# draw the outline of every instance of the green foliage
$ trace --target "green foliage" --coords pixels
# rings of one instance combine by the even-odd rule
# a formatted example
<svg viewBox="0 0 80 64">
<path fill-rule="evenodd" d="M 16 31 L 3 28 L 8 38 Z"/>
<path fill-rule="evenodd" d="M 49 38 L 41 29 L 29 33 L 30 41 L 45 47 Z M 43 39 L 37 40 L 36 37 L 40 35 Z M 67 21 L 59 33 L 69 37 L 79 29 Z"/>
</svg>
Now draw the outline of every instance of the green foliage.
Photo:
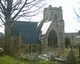
<svg viewBox="0 0 80 64">
<path fill-rule="evenodd" d="M 28 60 L 28 62 L 26 58 L 26 60 L 19 58 L 9 56 L 3 55 L 5 56 L 0 56 L 0 64 L 48 64 L 48 61 L 41 61 L 43 60 L 39 61 L 32 61 Z"/>
<path fill-rule="evenodd" d="M 70 49 L 68 56 L 66 60 L 65 64 L 77 64 L 76 60 L 76 56 L 75 58 L 74 53 L 72 49 Z"/>
<path fill-rule="evenodd" d="M 0 64 L 28 64 L 28 63 L 20 59 L 14 58 L 15 57 L 5 56 L 6 55 L 0 57 Z"/>
<path fill-rule="evenodd" d="M 40 61 L 39 64 L 48 64 L 48 61 Z"/>
<path fill-rule="evenodd" d="M 65 47 L 67 48 L 70 44 L 70 38 L 69 37 L 65 37 Z"/>
</svg>

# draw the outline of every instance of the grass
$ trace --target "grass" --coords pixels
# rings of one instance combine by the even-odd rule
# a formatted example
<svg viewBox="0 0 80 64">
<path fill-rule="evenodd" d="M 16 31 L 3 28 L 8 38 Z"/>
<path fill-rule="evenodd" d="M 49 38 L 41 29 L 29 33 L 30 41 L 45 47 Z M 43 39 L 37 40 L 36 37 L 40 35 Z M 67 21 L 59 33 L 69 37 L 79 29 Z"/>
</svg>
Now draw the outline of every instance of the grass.
<svg viewBox="0 0 80 64">
<path fill-rule="evenodd" d="M 41 61 L 43 60 L 39 61 L 29 61 L 28 59 L 28 62 L 26 58 L 26 60 L 19 58 L 9 56 L 5 55 L 1 55 L 3 56 L 0 56 L 0 64 L 48 64 L 48 61 Z M 69 56 L 68 55 L 68 49 L 65 49 L 62 55 L 65 57 Z M 78 56 L 78 49 L 73 49 L 75 55 Z M 60 63 L 54 62 L 52 63 L 57 64 L 58 64 Z"/>
<path fill-rule="evenodd" d="M 28 63 L 20 59 L 14 58 L 16 57 L 12 57 L 5 55 L 4 55 L 0 57 L 0 64 L 28 64 Z"/>
<path fill-rule="evenodd" d="M 48 62 L 46 61 L 27 61 L 26 59 L 26 61 L 22 59 L 20 59 L 13 57 L 5 55 L 1 56 L 0 57 L 0 64 L 48 64 Z"/>
</svg>

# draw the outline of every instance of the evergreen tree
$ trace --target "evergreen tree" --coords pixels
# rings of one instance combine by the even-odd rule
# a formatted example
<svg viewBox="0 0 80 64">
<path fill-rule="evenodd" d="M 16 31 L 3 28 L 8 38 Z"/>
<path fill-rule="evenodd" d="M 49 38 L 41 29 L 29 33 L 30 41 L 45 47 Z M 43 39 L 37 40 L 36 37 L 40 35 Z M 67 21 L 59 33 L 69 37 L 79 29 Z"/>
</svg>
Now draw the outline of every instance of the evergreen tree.
<svg viewBox="0 0 80 64">
<path fill-rule="evenodd" d="M 72 49 L 70 49 L 68 56 L 66 60 L 65 64 L 77 64 L 76 60 L 76 56 L 75 58 L 74 53 Z"/>
</svg>

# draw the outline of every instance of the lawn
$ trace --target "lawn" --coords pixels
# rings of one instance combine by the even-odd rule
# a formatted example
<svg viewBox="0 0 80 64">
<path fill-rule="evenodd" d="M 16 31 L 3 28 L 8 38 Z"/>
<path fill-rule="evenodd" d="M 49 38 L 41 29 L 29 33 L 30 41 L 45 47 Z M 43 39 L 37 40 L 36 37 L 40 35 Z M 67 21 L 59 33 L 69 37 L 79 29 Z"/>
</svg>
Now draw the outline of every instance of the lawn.
<svg viewBox="0 0 80 64">
<path fill-rule="evenodd" d="M 48 62 L 46 61 L 29 61 L 21 59 L 20 59 L 13 57 L 5 55 L 1 56 L 0 57 L 0 64 L 48 64 Z"/>
</svg>

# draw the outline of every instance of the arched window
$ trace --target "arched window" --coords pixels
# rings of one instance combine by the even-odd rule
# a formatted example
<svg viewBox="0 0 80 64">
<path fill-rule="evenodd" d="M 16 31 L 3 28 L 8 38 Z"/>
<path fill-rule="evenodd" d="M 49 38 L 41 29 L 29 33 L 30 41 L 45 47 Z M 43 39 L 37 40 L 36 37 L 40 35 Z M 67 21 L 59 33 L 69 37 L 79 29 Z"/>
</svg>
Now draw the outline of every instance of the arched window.
<svg viewBox="0 0 80 64">
<path fill-rule="evenodd" d="M 55 20 L 57 20 L 57 14 L 55 14 L 54 17 Z"/>
<path fill-rule="evenodd" d="M 55 47 L 53 48 L 57 47 L 57 35 L 55 31 L 53 30 L 51 30 L 48 36 L 48 47 Z"/>
</svg>

